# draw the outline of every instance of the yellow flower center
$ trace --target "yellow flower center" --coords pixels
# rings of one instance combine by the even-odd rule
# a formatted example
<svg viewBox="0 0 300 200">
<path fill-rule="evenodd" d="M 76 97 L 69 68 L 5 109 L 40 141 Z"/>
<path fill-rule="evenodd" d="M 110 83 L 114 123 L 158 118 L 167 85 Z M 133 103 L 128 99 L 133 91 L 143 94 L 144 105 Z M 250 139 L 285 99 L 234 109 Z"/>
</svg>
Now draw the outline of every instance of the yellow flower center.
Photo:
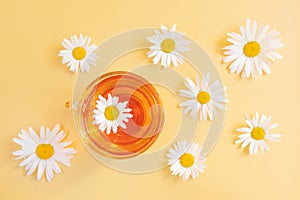
<svg viewBox="0 0 300 200">
<path fill-rule="evenodd" d="M 36 155 L 41 159 L 46 160 L 53 156 L 54 152 L 54 149 L 52 145 L 50 144 L 39 144 L 36 149 Z"/>
<path fill-rule="evenodd" d="M 105 110 L 104 114 L 107 119 L 110 120 L 115 120 L 117 119 L 119 115 L 119 111 L 116 106 L 108 106 Z"/>
<path fill-rule="evenodd" d="M 162 41 L 160 46 L 162 51 L 166 53 L 168 53 L 172 52 L 175 48 L 175 41 L 172 39 L 168 38 Z"/>
<path fill-rule="evenodd" d="M 248 57 L 253 57 L 257 56 L 260 52 L 260 47 L 259 43 L 258 43 L 255 41 L 251 41 L 244 45 L 243 50 L 244 54 Z"/>
<path fill-rule="evenodd" d="M 264 129 L 263 129 L 259 127 L 254 127 L 251 132 L 251 135 L 253 139 L 258 140 L 264 139 L 265 133 Z"/>
<path fill-rule="evenodd" d="M 77 47 L 73 49 L 72 53 L 73 57 L 77 60 L 81 60 L 85 58 L 86 56 L 86 52 L 85 48 L 81 47 Z"/>
<path fill-rule="evenodd" d="M 193 166 L 194 162 L 194 156 L 192 154 L 188 153 L 184 153 L 180 158 L 180 163 L 183 167 L 188 168 L 192 166 Z"/>
<path fill-rule="evenodd" d="M 202 104 L 206 104 L 210 101 L 210 97 L 211 98 L 209 93 L 204 91 L 200 91 L 197 96 L 197 101 Z"/>
</svg>

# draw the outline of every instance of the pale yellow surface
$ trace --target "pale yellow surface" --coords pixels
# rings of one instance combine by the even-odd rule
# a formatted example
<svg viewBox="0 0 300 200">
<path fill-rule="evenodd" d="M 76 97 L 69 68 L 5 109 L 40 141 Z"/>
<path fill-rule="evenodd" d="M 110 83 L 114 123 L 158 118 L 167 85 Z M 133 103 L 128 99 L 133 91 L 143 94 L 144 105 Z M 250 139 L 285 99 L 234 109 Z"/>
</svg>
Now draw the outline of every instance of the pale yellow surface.
<svg viewBox="0 0 300 200">
<path fill-rule="evenodd" d="M 2 0 L 0 9 L 1 31 L 1 61 L 0 89 L 1 93 L 0 106 L 1 113 L 0 122 L 0 199 L 41 199 L 45 200 L 53 199 L 185 199 L 230 200 L 261 200 L 265 199 L 280 200 L 300 200 L 300 136 L 298 127 L 300 112 L 299 76 L 300 22 L 300 5 L 298 0 L 256 0 L 246 1 L 236 0 L 218 1 L 138 0 L 131 1 L 77 0 L 18 0 Z M 115 34 L 128 30 L 143 27 L 157 27 L 162 23 L 170 26 L 177 22 L 178 29 L 187 33 L 189 37 L 198 42 L 208 53 L 215 64 L 225 84 L 228 88 L 229 102 L 222 136 L 214 150 L 208 157 L 206 171 L 198 179 L 185 182 L 170 174 L 167 168 L 154 173 L 137 175 L 118 172 L 106 167 L 91 157 L 83 147 L 76 133 L 71 111 L 64 109 L 64 102 L 71 99 L 73 87 L 76 76 L 68 71 L 57 55 L 61 47 L 61 40 L 73 34 L 83 33 L 92 36 L 94 42 L 98 44 Z M 285 60 L 273 63 L 271 75 L 249 80 L 241 80 L 238 76 L 229 74 L 225 64 L 221 63 L 222 56 L 220 48 L 228 44 L 225 40 L 227 32 L 239 30 L 239 26 L 244 24 L 247 17 L 257 20 L 261 23 L 270 24 L 271 28 L 279 30 L 286 46 L 280 50 Z M 56 176 L 50 184 L 43 179 L 39 182 L 35 180 L 35 174 L 27 178 L 24 169 L 17 167 L 19 162 L 12 159 L 11 152 L 19 147 L 11 141 L 22 128 L 33 127 L 37 130 L 41 124 L 52 127 L 60 122 L 68 133 L 67 140 L 74 140 L 74 146 L 78 151 L 71 168 L 63 167 L 64 173 Z M 268 143 L 272 151 L 256 156 L 249 157 L 233 143 L 237 135 L 233 130 L 242 125 L 244 112 L 253 113 L 257 111 L 272 116 L 272 122 L 280 123 L 276 131 L 283 134 L 283 143 Z M 200 128 L 196 141 L 202 142 L 204 128 Z M 194 77 L 192 71 L 182 70 L 177 69 L 186 76 Z M 136 62 L 126 58 L 120 62 L 124 65 Z M 181 116 L 176 110 L 174 116 Z M 167 92 L 163 98 L 170 96 Z M 146 64 L 151 61 L 146 59 Z"/>
</svg>

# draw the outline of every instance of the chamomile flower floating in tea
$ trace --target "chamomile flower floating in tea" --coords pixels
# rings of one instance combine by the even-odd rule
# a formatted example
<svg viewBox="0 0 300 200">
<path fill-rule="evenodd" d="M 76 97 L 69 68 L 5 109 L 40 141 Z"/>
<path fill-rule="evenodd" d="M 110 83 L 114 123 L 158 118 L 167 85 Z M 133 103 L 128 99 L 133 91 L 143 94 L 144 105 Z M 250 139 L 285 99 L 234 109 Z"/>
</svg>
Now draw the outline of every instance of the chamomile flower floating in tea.
<svg viewBox="0 0 300 200">
<path fill-rule="evenodd" d="M 151 42 L 153 44 L 150 48 L 150 50 L 147 54 L 149 58 L 154 57 L 153 61 L 155 65 L 156 64 L 160 63 L 159 62 L 165 67 L 170 66 L 172 63 L 176 68 L 178 65 L 178 63 L 182 64 L 183 62 L 183 58 L 181 54 L 182 53 L 190 51 L 190 49 L 186 47 L 190 42 L 190 41 L 184 39 L 184 33 L 179 32 L 175 32 L 176 30 L 176 25 L 173 25 L 172 30 L 168 31 L 167 27 L 163 25 L 161 25 L 161 33 L 159 30 L 155 30 L 155 34 L 151 37 L 147 37 L 147 40 Z"/>
<path fill-rule="evenodd" d="M 250 118 L 247 114 L 245 115 L 246 119 L 247 127 L 238 128 L 237 131 L 243 133 L 237 137 L 240 138 L 234 143 L 238 144 L 242 143 L 242 148 L 244 148 L 249 145 L 249 151 L 250 155 L 258 153 L 258 149 L 260 149 L 262 153 L 266 150 L 269 151 L 269 148 L 265 141 L 265 140 L 276 141 L 274 142 L 278 142 L 282 141 L 279 139 L 282 135 L 280 134 L 270 133 L 270 131 L 278 126 L 278 124 L 270 124 L 271 118 L 272 117 L 266 117 L 265 115 L 261 115 L 261 116 L 257 113 L 256 112 L 256 116 L 252 118 Z"/>
<path fill-rule="evenodd" d="M 222 60 L 226 63 L 231 62 L 229 67 L 230 73 L 241 74 L 241 78 L 249 78 L 250 76 L 255 77 L 263 74 L 264 71 L 267 75 L 271 73 L 269 60 L 275 61 L 277 59 L 282 59 L 282 55 L 276 52 L 275 50 L 284 46 L 281 39 L 277 37 L 281 34 L 275 30 L 268 32 L 269 28 L 269 25 L 261 25 L 257 31 L 257 22 L 255 21 L 252 23 L 248 18 L 246 21 L 246 27 L 241 26 L 240 28 L 241 34 L 233 32 L 227 34 L 230 38 L 226 39 L 233 44 L 225 47 L 224 46 L 225 52 L 223 53 L 227 56 Z"/>
<path fill-rule="evenodd" d="M 198 177 L 200 171 L 201 172 L 203 173 L 206 166 L 207 165 L 203 164 L 206 160 L 207 159 L 202 156 L 201 155 L 201 148 L 199 148 L 198 144 L 194 143 L 190 143 L 184 140 L 175 143 L 174 147 L 169 149 L 169 153 L 167 154 L 168 160 L 168 164 L 170 165 L 170 169 L 172 173 L 172 175 L 178 175 L 184 179 L 182 180 L 187 180 L 191 177 L 194 178 Z"/>
<path fill-rule="evenodd" d="M 75 35 L 71 36 L 71 40 L 63 39 L 62 45 L 66 48 L 64 50 L 59 51 L 59 56 L 62 57 L 62 63 L 67 65 L 68 68 L 69 66 L 69 70 L 73 72 L 77 72 L 79 69 L 79 67 L 82 72 L 87 72 L 90 70 L 90 66 L 95 66 L 98 58 L 96 54 L 96 51 L 98 47 L 94 44 L 90 44 L 91 40 L 91 37 L 86 36 L 84 37 L 81 33 L 79 37 L 79 38 Z"/>
<path fill-rule="evenodd" d="M 85 89 L 81 99 L 75 100 L 81 102 L 77 109 L 76 114 L 77 125 L 80 125 L 79 130 L 87 135 L 81 139 L 88 139 L 83 142 L 90 141 L 89 145 L 93 145 L 100 154 L 108 158 L 119 159 L 128 159 L 140 155 L 152 146 L 159 136 L 164 126 L 165 118 L 162 102 L 158 93 L 153 84 L 138 74 L 126 71 L 114 71 L 100 75 Z M 86 80 L 90 83 L 90 78 Z M 110 134 L 107 133 L 110 128 Z M 154 65 L 153 69 L 157 68 Z"/>
<path fill-rule="evenodd" d="M 30 127 L 28 132 L 22 129 L 20 134 L 18 134 L 19 138 L 13 138 L 13 141 L 21 146 L 21 150 L 14 151 L 12 155 L 17 156 L 16 160 L 23 159 L 23 161 L 18 165 L 21 167 L 25 167 L 28 176 L 37 170 L 37 180 L 40 180 L 45 171 L 47 180 L 49 182 L 53 179 L 54 173 L 59 174 L 62 172 L 58 164 L 59 163 L 67 166 L 71 166 L 70 160 L 77 151 L 72 148 L 65 148 L 73 142 L 61 142 L 65 137 L 66 135 L 63 130 L 60 130 L 60 126 L 57 124 L 52 131 L 48 128 L 41 127 L 39 135 Z"/>
<path fill-rule="evenodd" d="M 119 126 L 126 130 L 127 127 L 125 123 L 126 122 L 128 122 L 128 119 L 133 117 L 133 115 L 129 113 L 131 112 L 131 108 L 127 108 L 128 101 L 120 102 L 119 103 L 119 98 L 116 96 L 112 97 L 111 94 L 108 94 L 108 98 L 106 100 L 103 96 L 99 95 L 98 97 L 96 108 L 94 111 L 94 115 L 93 116 L 94 120 L 93 124 L 99 124 L 99 128 L 103 133 L 106 129 L 106 133 L 109 134 L 111 133 L 111 129 L 114 133 L 116 133 Z"/>
<path fill-rule="evenodd" d="M 222 85 L 218 79 L 211 84 L 209 84 L 210 80 L 210 73 L 203 76 L 203 80 L 201 82 L 198 75 L 196 75 L 196 84 L 190 78 L 186 78 L 185 86 L 187 87 L 187 90 L 183 89 L 179 91 L 179 95 L 188 99 L 190 99 L 181 103 L 179 106 L 184 107 L 183 114 L 186 114 L 190 112 L 190 116 L 194 118 L 199 112 L 199 117 L 200 121 L 209 120 L 213 119 L 214 115 L 217 115 L 217 111 L 216 108 L 225 109 L 224 104 L 229 101 L 226 98 L 227 95 L 225 93 L 226 88 L 222 86 Z"/>
</svg>

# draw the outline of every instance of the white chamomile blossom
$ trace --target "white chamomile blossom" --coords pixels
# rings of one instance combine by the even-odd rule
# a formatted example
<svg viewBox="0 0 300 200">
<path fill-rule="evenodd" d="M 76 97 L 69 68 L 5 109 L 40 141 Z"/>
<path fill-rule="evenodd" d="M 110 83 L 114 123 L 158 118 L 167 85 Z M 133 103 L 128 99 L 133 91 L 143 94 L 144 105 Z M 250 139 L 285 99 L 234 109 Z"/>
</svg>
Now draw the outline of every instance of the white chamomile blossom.
<svg viewBox="0 0 300 200">
<path fill-rule="evenodd" d="M 186 141 L 185 139 L 174 144 L 174 148 L 169 148 L 169 153 L 167 154 L 168 160 L 168 164 L 170 165 L 170 169 L 172 173 L 172 175 L 178 175 L 184 179 L 182 180 L 188 180 L 191 175 L 193 179 L 194 178 L 198 177 L 199 173 L 199 171 L 203 173 L 206 166 L 207 165 L 203 164 L 206 160 L 201 154 L 201 148 L 199 148 L 198 144 L 193 142 L 192 144 Z"/>
<path fill-rule="evenodd" d="M 171 62 L 176 68 L 178 65 L 178 63 L 182 64 L 183 62 L 183 58 L 181 54 L 182 53 L 190 51 L 190 49 L 186 47 L 190 42 L 190 41 L 184 39 L 184 33 L 180 32 L 175 32 L 176 30 L 176 23 L 169 32 L 166 26 L 162 25 L 161 26 L 161 33 L 159 30 L 155 30 L 155 34 L 151 37 L 147 37 L 147 40 L 151 42 L 153 44 L 150 48 L 150 50 L 147 54 L 149 58 L 154 57 L 153 61 L 155 65 L 159 63 L 159 60 L 163 66 L 166 67 L 171 65 Z"/>
<path fill-rule="evenodd" d="M 123 128 L 124 129 L 128 128 L 127 127 L 124 122 L 128 122 L 128 119 L 133 117 L 133 115 L 129 113 L 131 112 L 131 108 L 126 107 L 129 101 L 119 102 L 119 98 L 116 96 L 112 97 L 111 94 L 108 94 L 108 99 L 105 99 L 103 96 L 99 95 L 98 97 L 96 108 L 93 112 L 94 112 L 93 119 L 94 117 L 94 124 L 99 124 L 99 131 L 100 129 L 103 133 L 104 132 L 106 128 L 106 133 L 109 134 L 111 133 L 111 129 L 114 133 L 116 133 L 119 126 Z"/>
<path fill-rule="evenodd" d="M 65 148 L 73 142 L 61 142 L 65 137 L 66 135 L 63 130 L 60 130 L 60 125 L 58 124 L 51 130 L 48 128 L 41 127 L 39 135 L 30 127 L 28 132 L 22 129 L 20 134 L 18 134 L 19 138 L 13 138 L 13 141 L 21 146 L 21 150 L 14 151 L 13 155 L 18 157 L 15 159 L 25 159 L 19 164 L 20 168 L 24 166 L 28 176 L 32 174 L 37 168 L 37 180 L 40 180 L 45 171 L 46 177 L 48 182 L 50 182 L 54 176 L 54 172 L 59 175 L 62 172 L 58 164 L 59 163 L 71 167 L 70 160 L 77 151 L 72 148 Z"/>
<path fill-rule="evenodd" d="M 227 55 L 223 60 L 226 63 L 231 62 L 229 67 L 230 73 L 241 74 L 242 78 L 256 77 L 262 75 L 264 71 L 267 75 L 271 73 L 269 60 L 275 61 L 277 59 L 282 59 L 282 55 L 276 52 L 275 50 L 284 46 L 281 39 L 277 37 L 281 34 L 275 30 L 268 32 L 269 28 L 269 25 L 261 25 L 258 29 L 256 20 L 252 24 L 251 20 L 247 19 L 246 22 L 246 27 L 241 26 L 240 28 L 241 34 L 233 32 L 227 34 L 230 38 L 226 39 L 233 44 L 232 45 L 226 46 L 224 54 Z"/>
<path fill-rule="evenodd" d="M 217 112 L 216 108 L 225 109 L 224 104 L 229 101 L 226 99 L 227 95 L 225 92 L 226 88 L 222 86 L 221 82 L 218 80 L 214 81 L 213 83 L 209 85 L 210 79 L 210 72 L 203 76 L 203 80 L 201 82 L 198 75 L 196 75 L 196 84 L 191 79 L 187 78 L 185 84 L 188 90 L 183 90 L 183 89 L 179 91 L 179 95 L 183 97 L 190 99 L 185 101 L 180 104 L 180 107 L 184 107 L 183 114 L 190 112 L 190 116 L 194 118 L 197 114 L 199 112 L 200 121 L 208 120 L 208 119 L 212 120 L 215 114 L 217 116 Z"/>
<path fill-rule="evenodd" d="M 258 149 L 260 149 L 263 153 L 265 149 L 266 150 L 269 151 L 269 148 L 265 141 L 265 140 L 276 141 L 274 142 L 278 142 L 282 141 L 279 138 L 283 135 L 279 134 L 270 133 L 270 131 L 278 126 L 278 124 L 270 124 L 271 118 L 272 117 L 267 117 L 263 115 L 260 116 L 257 112 L 256 116 L 252 118 L 250 118 L 247 114 L 245 115 L 246 119 L 247 127 L 238 128 L 237 131 L 243 133 L 237 137 L 240 138 L 234 143 L 238 144 L 242 143 L 242 148 L 243 148 L 249 145 L 249 151 L 250 155 L 258 153 Z"/>
<path fill-rule="evenodd" d="M 91 37 L 86 36 L 84 37 L 81 33 L 79 37 L 79 38 L 75 35 L 71 36 L 71 40 L 63 39 L 62 45 L 66 48 L 64 50 L 59 51 L 59 56 L 62 57 L 62 63 L 67 65 L 72 72 L 77 72 L 79 68 L 79 66 L 82 72 L 87 72 L 90 70 L 90 66 L 95 66 L 98 58 L 96 54 L 96 50 L 98 49 L 97 45 L 93 44 L 90 45 L 91 39 Z"/>
</svg>

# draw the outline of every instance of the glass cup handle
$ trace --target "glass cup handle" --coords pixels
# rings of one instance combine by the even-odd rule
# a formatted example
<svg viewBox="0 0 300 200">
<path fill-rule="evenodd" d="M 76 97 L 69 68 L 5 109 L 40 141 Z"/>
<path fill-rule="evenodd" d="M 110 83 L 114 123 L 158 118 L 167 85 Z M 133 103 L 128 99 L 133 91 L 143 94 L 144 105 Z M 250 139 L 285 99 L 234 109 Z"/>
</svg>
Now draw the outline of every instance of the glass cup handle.
<svg viewBox="0 0 300 200">
<path fill-rule="evenodd" d="M 78 102 L 72 102 L 69 101 L 65 102 L 65 108 L 70 109 L 77 110 L 78 106 Z"/>
</svg>

